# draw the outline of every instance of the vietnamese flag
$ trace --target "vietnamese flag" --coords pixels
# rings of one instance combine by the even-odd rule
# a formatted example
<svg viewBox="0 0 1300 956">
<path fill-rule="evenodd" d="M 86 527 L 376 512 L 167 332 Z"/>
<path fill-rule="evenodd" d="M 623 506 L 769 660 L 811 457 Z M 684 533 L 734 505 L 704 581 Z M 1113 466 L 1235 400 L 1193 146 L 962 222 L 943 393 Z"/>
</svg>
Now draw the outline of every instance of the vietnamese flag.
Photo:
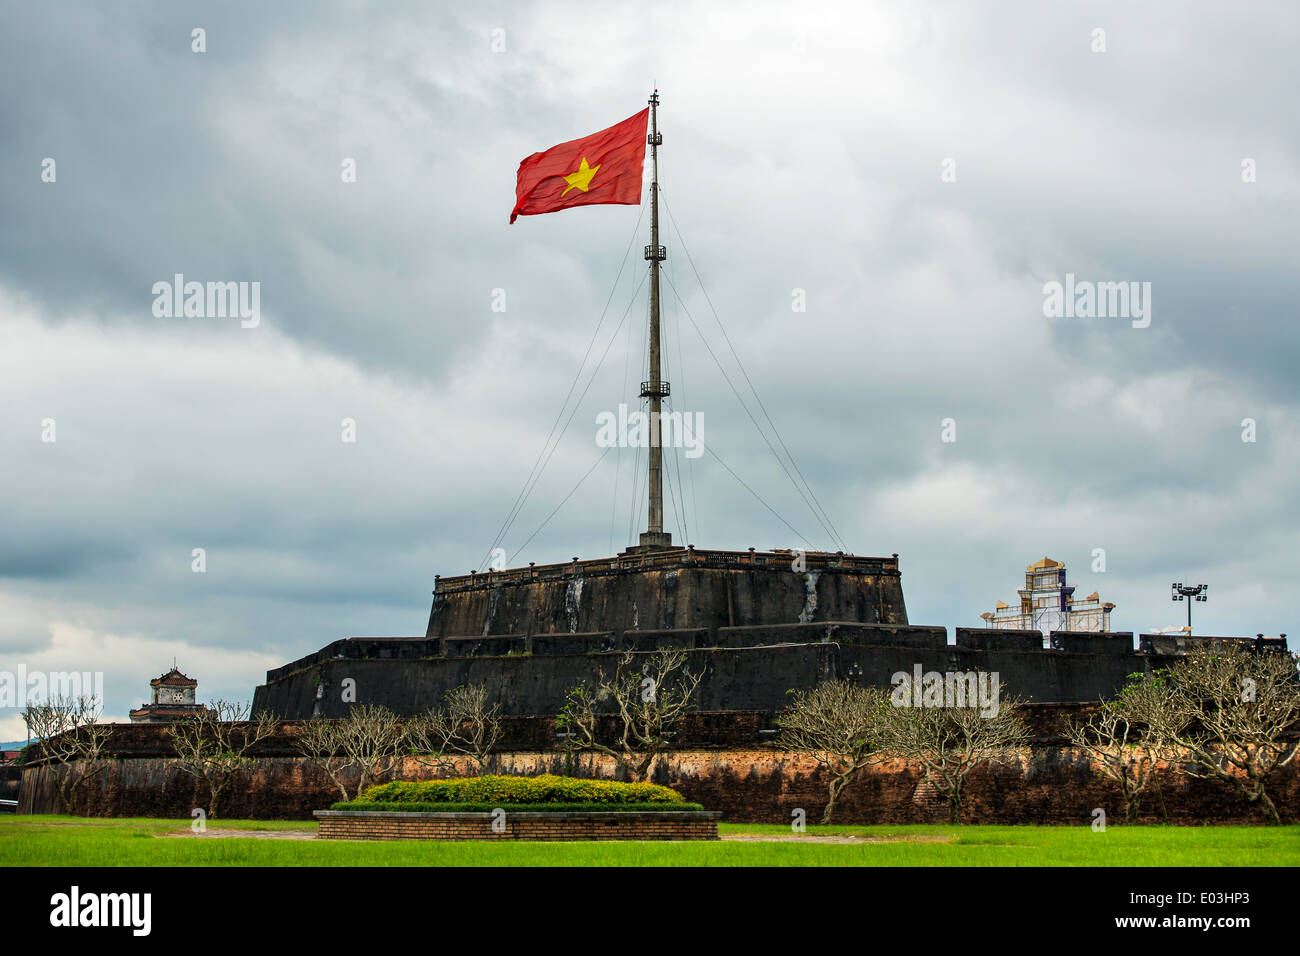
<svg viewBox="0 0 1300 956">
<path fill-rule="evenodd" d="M 588 204 L 640 204 L 649 110 L 647 108 L 618 124 L 595 134 L 555 146 L 527 157 L 519 165 L 517 183 L 517 201 L 510 218 L 512 225 L 519 215 L 536 215 Z"/>
</svg>

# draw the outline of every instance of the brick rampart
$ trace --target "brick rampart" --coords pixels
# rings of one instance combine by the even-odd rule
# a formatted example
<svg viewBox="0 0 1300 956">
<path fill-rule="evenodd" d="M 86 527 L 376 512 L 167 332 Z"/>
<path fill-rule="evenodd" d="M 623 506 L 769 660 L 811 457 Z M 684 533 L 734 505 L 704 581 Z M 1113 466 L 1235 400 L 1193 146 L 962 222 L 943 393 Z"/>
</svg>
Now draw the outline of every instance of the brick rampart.
<svg viewBox="0 0 1300 956">
<path fill-rule="evenodd" d="M 795 810 L 803 810 L 810 821 L 818 820 L 827 798 L 827 777 L 812 758 L 766 746 L 671 751 L 655 760 L 650 781 L 675 788 L 687 801 L 721 812 L 726 822 L 789 823 Z M 1123 820 L 1124 808 L 1116 787 L 1093 770 L 1085 753 L 1058 743 L 1035 743 L 1018 750 L 1008 763 L 978 767 L 969 779 L 964 820 L 977 823 L 1088 825 L 1094 809 L 1101 806 L 1112 821 Z M 193 808 L 207 805 L 196 779 L 180 770 L 173 758 L 116 759 L 106 775 L 86 786 L 77 801 L 77 813 L 96 816 L 189 818 Z M 258 757 L 223 796 L 223 818 L 311 819 L 313 813 L 343 799 L 324 773 L 301 757 Z M 892 761 L 868 768 L 843 792 L 835 821 L 847 824 L 946 823 L 946 807 L 914 763 Z M 1160 789 L 1143 802 L 1141 823 L 1159 823 L 1161 797 L 1174 824 L 1244 824 L 1264 822 L 1263 815 L 1223 783 L 1177 775 L 1167 768 L 1160 773 Z M 565 774 L 583 778 L 616 779 L 612 760 L 587 754 L 570 761 L 561 752 L 503 752 L 492 757 L 487 772 L 510 775 Z M 51 772 L 32 767 L 25 769 L 19 813 L 58 813 L 59 807 Z M 1275 775 L 1268 788 L 1285 822 L 1300 821 L 1300 764 L 1297 760 Z M 431 772 L 409 759 L 397 776 L 407 780 L 428 778 Z M 455 773 L 474 772 L 463 760 Z"/>
</svg>

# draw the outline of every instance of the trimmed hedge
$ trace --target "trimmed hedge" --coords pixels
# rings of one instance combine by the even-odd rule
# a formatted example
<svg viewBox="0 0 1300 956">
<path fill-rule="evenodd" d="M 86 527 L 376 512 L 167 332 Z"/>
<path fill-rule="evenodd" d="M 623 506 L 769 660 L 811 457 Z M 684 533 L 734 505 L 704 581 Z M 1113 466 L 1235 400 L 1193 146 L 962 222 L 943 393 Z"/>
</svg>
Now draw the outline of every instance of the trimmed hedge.
<svg viewBox="0 0 1300 956">
<path fill-rule="evenodd" d="M 515 813 L 528 812 L 644 812 L 701 811 L 704 806 L 694 803 L 637 803 L 615 804 L 585 803 L 561 804 L 550 803 L 526 804 L 499 804 L 476 802 L 405 802 L 354 801 L 334 803 L 329 809 L 337 811 L 434 812 L 465 812 L 490 813 L 499 808 Z"/>
<path fill-rule="evenodd" d="M 681 794 L 669 788 L 653 784 L 581 779 L 552 775 L 540 775 L 535 777 L 488 776 L 470 778 L 420 781 L 396 781 L 367 788 L 355 802 L 398 803 L 488 803 L 491 807 L 521 804 L 571 804 L 598 805 L 603 808 L 624 804 L 682 804 L 684 800 Z"/>
</svg>

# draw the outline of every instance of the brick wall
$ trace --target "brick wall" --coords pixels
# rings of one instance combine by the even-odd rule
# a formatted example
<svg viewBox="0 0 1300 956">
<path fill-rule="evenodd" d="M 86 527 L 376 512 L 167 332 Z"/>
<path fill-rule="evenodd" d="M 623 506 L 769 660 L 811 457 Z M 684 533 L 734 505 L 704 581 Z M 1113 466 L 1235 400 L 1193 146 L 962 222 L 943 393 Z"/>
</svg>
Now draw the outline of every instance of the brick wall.
<svg viewBox="0 0 1300 956">
<path fill-rule="evenodd" d="M 652 768 L 652 782 L 674 787 L 687 800 L 721 812 L 727 822 L 790 823 L 792 810 L 803 809 L 811 823 L 819 820 L 827 797 L 826 777 L 811 758 L 753 745 L 714 749 L 685 748 L 663 755 Z M 1093 809 L 1101 806 L 1113 823 L 1123 819 L 1123 805 L 1116 788 L 1093 771 L 1084 753 L 1055 742 L 1038 742 L 1017 752 L 1010 763 L 976 768 L 968 785 L 965 819 L 970 822 L 1008 824 L 1048 823 L 1078 825 L 1089 823 Z M 151 816 L 188 819 L 193 808 L 206 805 L 195 779 L 179 770 L 173 758 L 140 757 L 116 760 L 105 777 L 88 787 L 78 801 L 78 813 L 100 816 Z M 223 794 L 223 816 L 305 820 L 343 798 L 322 772 L 299 757 L 262 757 Z M 842 795 L 836 821 L 858 825 L 946 822 L 946 809 L 912 764 L 892 762 L 868 768 Z M 1224 784 L 1164 772 L 1159 779 L 1171 821 L 1188 824 L 1260 823 L 1264 817 Z M 561 774 L 591 778 L 614 779 L 614 766 L 608 758 L 586 755 L 569 762 L 556 751 L 512 751 L 495 755 L 488 771 L 512 775 Z M 25 770 L 19 812 L 58 813 L 52 774 L 34 767 Z M 1285 821 L 1300 821 L 1300 762 L 1294 762 L 1277 775 L 1269 790 Z M 1143 806 L 1143 822 L 1160 822 L 1159 800 L 1153 793 Z M 409 759 L 399 775 L 404 779 L 428 778 L 430 771 Z M 468 772 L 468 764 L 462 761 L 458 772 Z"/>
<path fill-rule="evenodd" d="M 437 813 L 317 811 L 320 838 L 351 840 L 538 840 L 542 841 L 643 840 L 717 840 L 719 812 L 506 813 L 500 832 L 494 831 L 492 813 Z"/>
<path fill-rule="evenodd" d="M 765 713 L 757 711 L 697 711 L 683 715 L 674 728 L 674 741 L 683 748 L 747 745 L 756 744 L 765 738 L 770 721 Z M 174 757 L 176 753 L 169 724 L 111 723 L 105 753 L 127 758 Z M 552 716 L 508 716 L 500 718 L 502 734 L 498 746 L 503 751 L 549 750 L 557 745 L 556 717 Z M 301 754 L 299 742 L 303 722 L 286 720 L 279 723 L 271 736 L 259 742 L 248 754 L 255 757 L 295 757 Z M 613 739 L 619 722 L 614 715 L 600 715 L 598 719 L 598 731 L 604 739 Z M 34 762 L 40 758 L 41 744 L 33 743 L 28 757 Z M 1044 720 L 1056 720 L 1056 708 L 1044 708 Z"/>
</svg>

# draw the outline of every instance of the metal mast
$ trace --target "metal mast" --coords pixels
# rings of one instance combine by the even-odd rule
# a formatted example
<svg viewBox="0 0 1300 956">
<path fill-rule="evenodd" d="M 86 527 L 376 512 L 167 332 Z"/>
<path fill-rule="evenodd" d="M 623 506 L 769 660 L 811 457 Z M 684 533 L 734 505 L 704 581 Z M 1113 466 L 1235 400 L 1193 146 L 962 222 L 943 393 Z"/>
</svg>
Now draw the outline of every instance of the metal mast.
<svg viewBox="0 0 1300 956">
<path fill-rule="evenodd" d="M 652 168 L 651 197 L 651 244 L 646 246 L 644 256 L 650 263 L 650 306 L 649 381 L 642 383 L 640 397 L 649 399 L 650 425 L 650 445 L 648 459 L 648 530 L 640 534 L 640 547 L 646 549 L 671 548 L 671 535 L 663 531 L 663 517 L 661 419 L 662 400 L 670 394 L 669 383 L 661 380 L 660 338 L 660 291 L 659 280 L 660 264 L 666 257 L 666 249 L 659 241 L 657 165 L 657 147 L 662 144 L 662 137 L 657 128 L 657 108 L 659 100 L 656 88 L 648 102 L 650 107 L 650 129 L 647 141 L 651 149 Z"/>
</svg>

